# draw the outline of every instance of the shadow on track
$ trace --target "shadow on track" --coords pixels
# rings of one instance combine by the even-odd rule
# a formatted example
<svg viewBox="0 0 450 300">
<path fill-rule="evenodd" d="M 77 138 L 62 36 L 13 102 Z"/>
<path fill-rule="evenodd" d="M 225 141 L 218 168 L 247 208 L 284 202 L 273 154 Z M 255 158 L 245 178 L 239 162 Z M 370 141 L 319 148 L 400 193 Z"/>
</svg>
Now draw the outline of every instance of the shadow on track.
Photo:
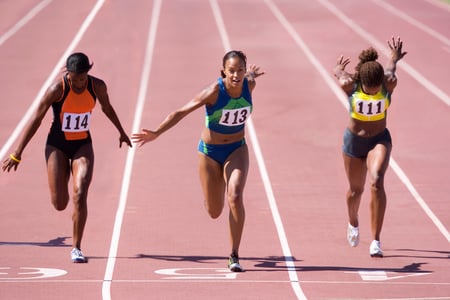
<svg viewBox="0 0 450 300">
<path fill-rule="evenodd" d="M 0 246 L 30 246 L 49 247 L 71 247 L 71 245 L 70 244 L 66 244 L 65 241 L 70 238 L 68 237 L 58 237 L 45 242 L 1 242 L 0 240 Z"/>
</svg>

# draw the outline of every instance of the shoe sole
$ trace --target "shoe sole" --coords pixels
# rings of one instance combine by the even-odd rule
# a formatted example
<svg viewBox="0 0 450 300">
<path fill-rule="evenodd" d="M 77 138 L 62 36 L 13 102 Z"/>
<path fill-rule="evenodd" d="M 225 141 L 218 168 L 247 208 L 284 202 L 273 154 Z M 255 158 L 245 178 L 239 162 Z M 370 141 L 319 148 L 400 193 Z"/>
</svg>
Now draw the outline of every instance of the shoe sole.
<svg viewBox="0 0 450 300">
<path fill-rule="evenodd" d="M 229 270 L 233 272 L 244 272 L 243 268 L 241 266 L 234 264 L 233 264 L 229 266 Z"/>
<path fill-rule="evenodd" d="M 72 259 L 72 262 L 75 263 L 86 263 L 89 261 L 86 259 Z"/>
<path fill-rule="evenodd" d="M 383 257 L 383 254 L 381 253 L 374 253 L 369 255 L 372 257 L 379 258 L 381 258 Z"/>
<path fill-rule="evenodd" d="M 350 247 L 357 247 L 359 243 L 360 242 L 349 242 Z"/>
</svg>

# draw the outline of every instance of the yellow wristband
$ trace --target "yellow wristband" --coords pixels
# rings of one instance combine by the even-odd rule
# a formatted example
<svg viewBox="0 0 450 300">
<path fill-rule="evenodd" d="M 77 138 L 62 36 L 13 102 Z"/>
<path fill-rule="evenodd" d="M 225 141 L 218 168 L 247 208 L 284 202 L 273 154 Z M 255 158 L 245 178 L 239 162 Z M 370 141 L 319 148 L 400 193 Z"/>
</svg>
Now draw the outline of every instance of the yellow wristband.
<svg viewBox="0 0 450 300">
<path fill-rule="evenodd" d="M 21 161 L 21 160 L 17 158 L 12 154 L 10 154 L 10 158 L 14 161 L 18 163 L 22 162 Z"/>
</svg>

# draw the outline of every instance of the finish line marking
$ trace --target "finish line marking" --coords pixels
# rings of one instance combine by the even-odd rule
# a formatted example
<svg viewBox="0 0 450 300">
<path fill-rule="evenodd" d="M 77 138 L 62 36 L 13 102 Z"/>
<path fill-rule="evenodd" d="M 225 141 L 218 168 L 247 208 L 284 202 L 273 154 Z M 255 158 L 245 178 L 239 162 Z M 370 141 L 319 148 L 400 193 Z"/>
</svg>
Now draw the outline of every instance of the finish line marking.
<svg viewBox="0 0 450 300">
<path fill-rule="evenodd" d="M 398 272 L 388 272 L 381 270 L 361 270 L 363 271 L 351 272 L 344 272 L 347 273 L 355 273 L 359 274 L 362 280 L 367 281 L 384 281 L 397 279 L 424 275 L 428 275 L 431 273 L 407 273 L 404 275 L 398 275 L 397 276 Z M 397 274 L 394 276 L 390 276 L 387 274 Z"/>
</svg>

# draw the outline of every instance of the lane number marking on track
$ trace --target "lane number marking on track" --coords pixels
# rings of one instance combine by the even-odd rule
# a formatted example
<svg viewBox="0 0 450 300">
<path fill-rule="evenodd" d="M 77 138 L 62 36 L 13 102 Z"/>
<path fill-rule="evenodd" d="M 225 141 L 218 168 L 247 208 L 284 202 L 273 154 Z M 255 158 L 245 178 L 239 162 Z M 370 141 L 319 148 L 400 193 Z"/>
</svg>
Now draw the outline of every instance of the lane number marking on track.
<svg viewBox="0 0 450 300">
<path fill-rule="evenodd" d="M 156 274 L 165 275 L 162 279 L 185 279 L 190 280 L 194 279 L 201 280 L 221 279 L 225 279 L 229 280 L 237 278 L 237 273 L 231 272 L 225 268 L 218 268 L 220 269 L 214 268 L 173 268 L 169 269 L 162 269 L 154 271 Z"/>
<path fill-rule="evenodd" d="M 0 267 L 0 280 L 20 280 L 39 279 L 57 277 L 66 275 L 67 271 L 59 269 L 47 268 L 25 267 L 20 267 L 18 271 L 14 268 L 6 267 Z"/>
</svg>

